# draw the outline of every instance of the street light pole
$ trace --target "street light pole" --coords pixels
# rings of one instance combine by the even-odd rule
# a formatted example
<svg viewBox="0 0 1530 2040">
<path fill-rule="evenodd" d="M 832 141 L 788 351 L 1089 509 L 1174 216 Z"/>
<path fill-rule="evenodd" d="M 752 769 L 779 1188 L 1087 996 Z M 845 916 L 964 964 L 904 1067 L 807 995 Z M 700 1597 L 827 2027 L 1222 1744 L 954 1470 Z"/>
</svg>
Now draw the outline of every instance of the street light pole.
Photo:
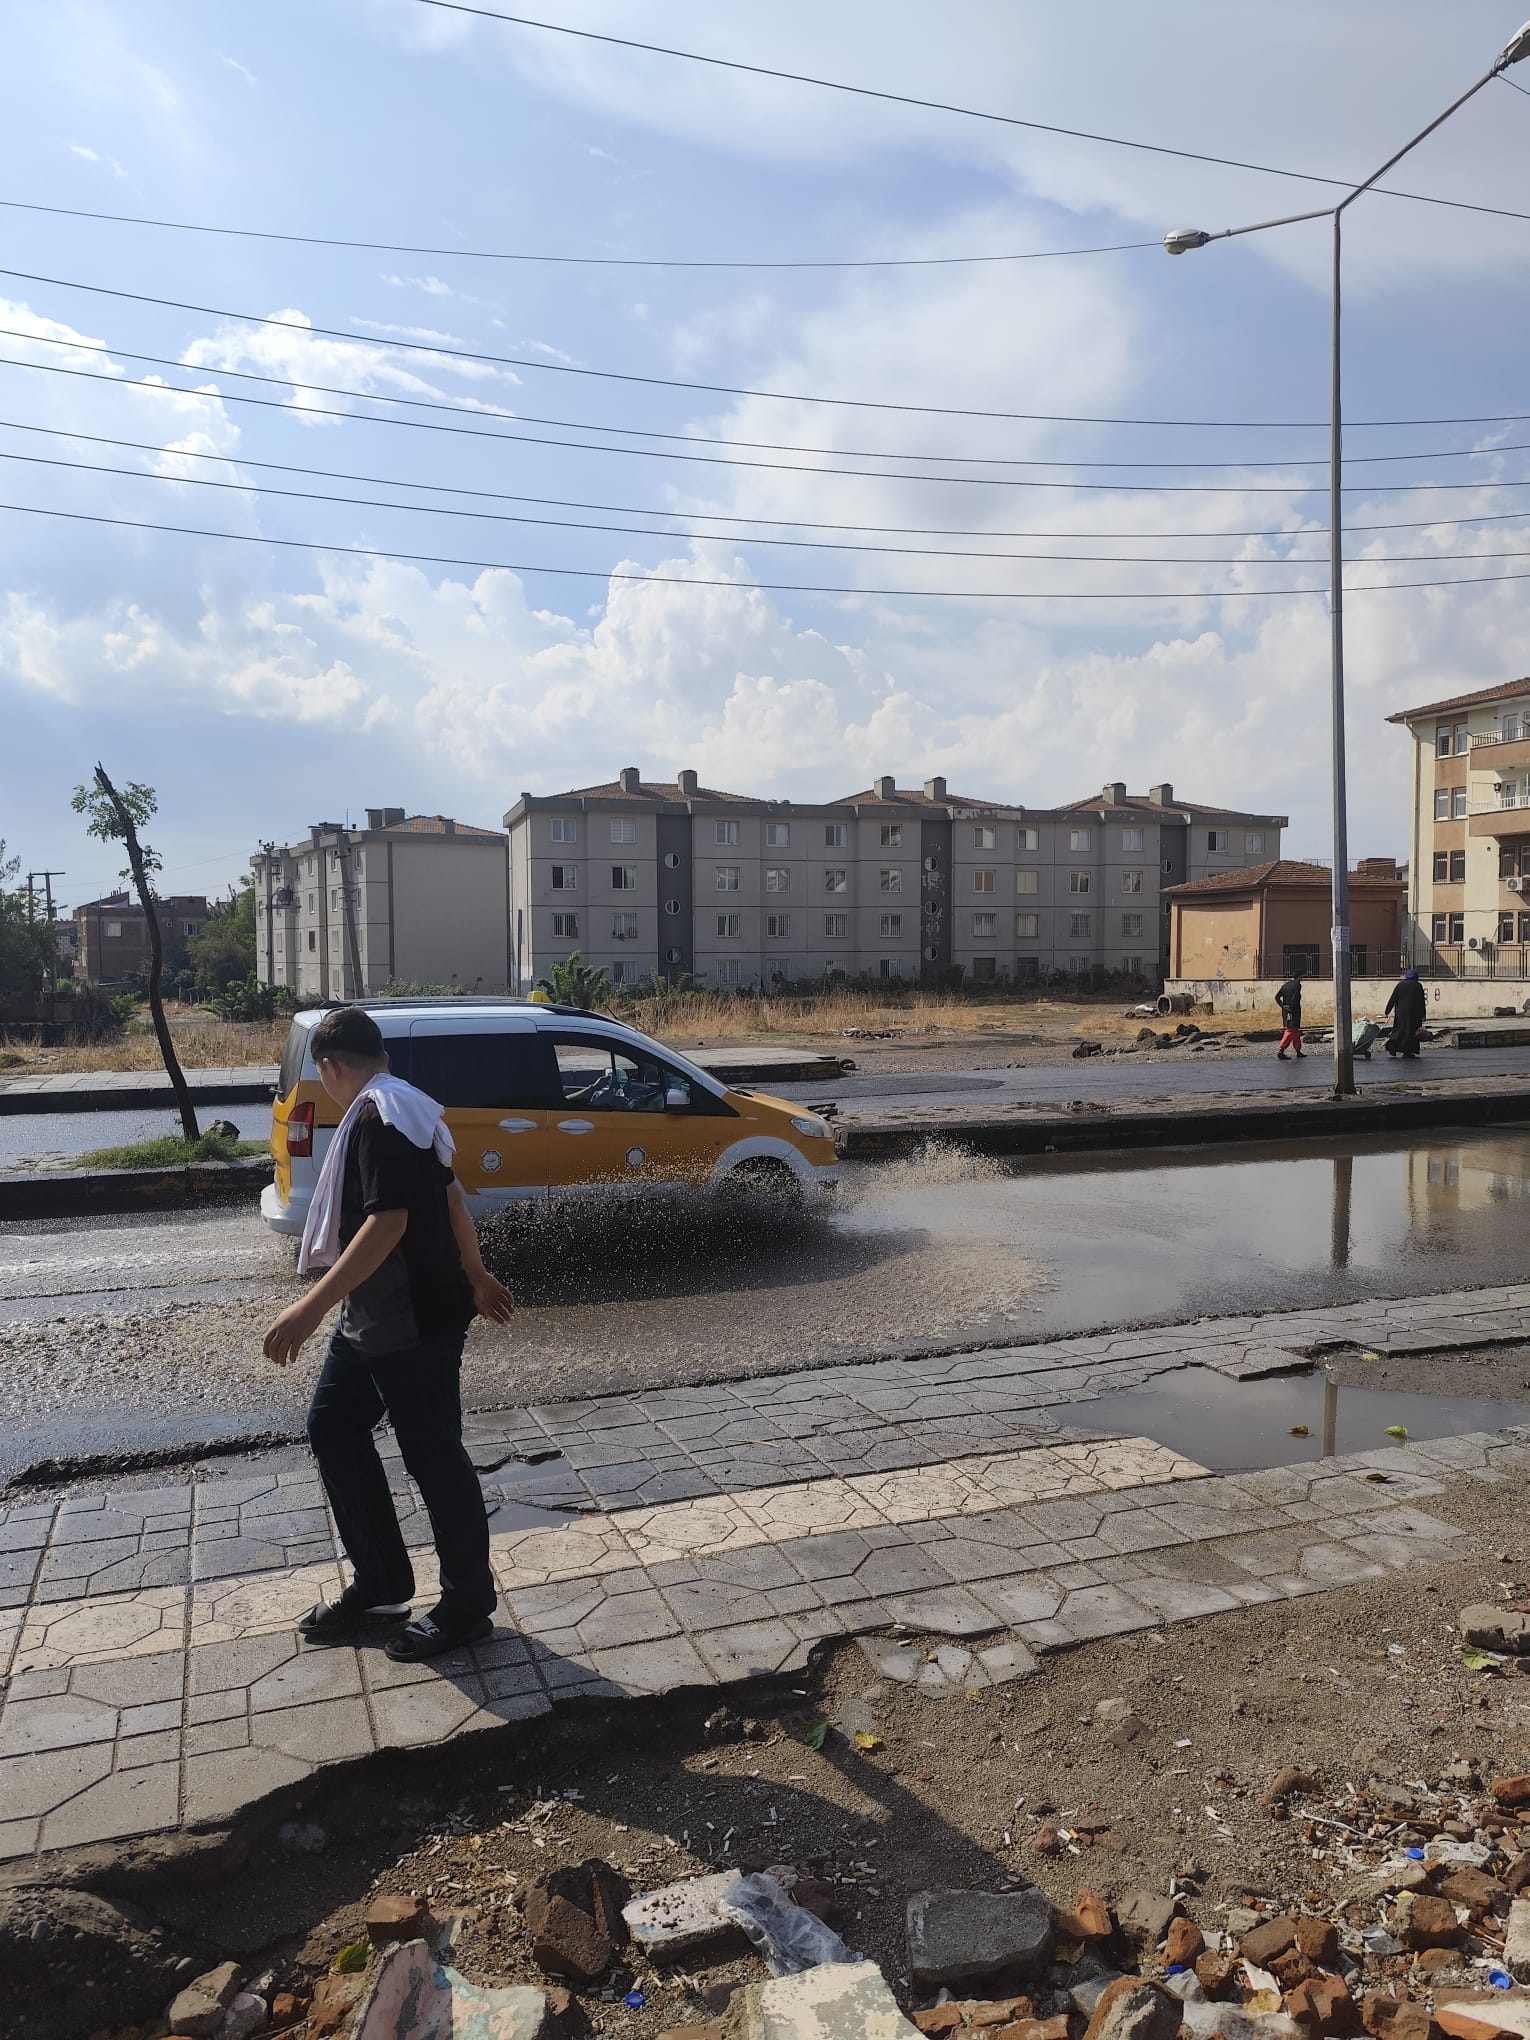
<svg viewBox="0 0 1530 2040">
<path fill-rule="evenodd" d="M 1332 221 L 1329 499 L 1331 652 L 1331 760 L 1333 816 L 1332 922 L 1331 935 L 1334 1019 L 1334 1096 L 1343 1097 L 1354 1093 L 1344 682 L 1342 478 L 1342 215 L 1346 209 L 1492 80 L 1530 55 L 1530 24 L 1521 26 L 1488 71 L 1334 206 L 1211 233 L 1196 229 L 1173 230 L 1163 238 L 1166 252 L 1178 256 L 1219 240 L 1325 217 Z"/>
</svg>

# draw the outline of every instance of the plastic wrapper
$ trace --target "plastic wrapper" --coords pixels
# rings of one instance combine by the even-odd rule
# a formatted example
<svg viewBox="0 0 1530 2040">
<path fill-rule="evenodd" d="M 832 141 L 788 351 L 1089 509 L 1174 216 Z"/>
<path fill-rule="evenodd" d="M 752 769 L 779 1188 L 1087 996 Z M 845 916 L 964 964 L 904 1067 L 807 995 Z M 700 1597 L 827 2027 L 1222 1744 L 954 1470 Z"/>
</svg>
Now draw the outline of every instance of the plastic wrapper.
<svg viewBox="0 0 1530 2040">
<path fill-rule="evenodd" d="M 816 1915 L 794 1902 L 777 1879 L 764 1872 L 741 1876 L 719 1903 L 719 1913 L 740 1925 L 776 1977 L 793 1974 L 827 1963 L 852 1963 L 863 1959 L 849 1948 L 839 1935 Z"/>
</svg>

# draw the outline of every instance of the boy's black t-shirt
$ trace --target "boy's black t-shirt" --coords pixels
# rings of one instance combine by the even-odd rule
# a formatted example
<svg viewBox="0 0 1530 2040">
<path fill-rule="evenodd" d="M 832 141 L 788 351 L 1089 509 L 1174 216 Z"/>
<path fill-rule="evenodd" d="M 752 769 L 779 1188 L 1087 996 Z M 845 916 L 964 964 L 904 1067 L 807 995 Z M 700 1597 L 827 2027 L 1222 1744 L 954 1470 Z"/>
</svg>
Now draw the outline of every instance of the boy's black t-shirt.
<svg viewBox="0 0 1530 2040">
<path fill-rule="evenodd" d="M 344 1299 L 339 1324 L 340 1333 L 363 1353 L 377 1355 L 399 1351 L 431 1340 L 461 1335 L 475 1314 L 472 1293 L 451 1228 L 446 1194 L 454 1174 L 429 1148 L 419 1149 L 401 1130 L 385 1125 L 373 1105 L 365 1106 L 352 1131 L 342 1185 L 340 1244 L 347 1247 L 369 1215 L 403 1209 L 409 1216 L 403 1239 L 378 1269 Z"/>
</svg>

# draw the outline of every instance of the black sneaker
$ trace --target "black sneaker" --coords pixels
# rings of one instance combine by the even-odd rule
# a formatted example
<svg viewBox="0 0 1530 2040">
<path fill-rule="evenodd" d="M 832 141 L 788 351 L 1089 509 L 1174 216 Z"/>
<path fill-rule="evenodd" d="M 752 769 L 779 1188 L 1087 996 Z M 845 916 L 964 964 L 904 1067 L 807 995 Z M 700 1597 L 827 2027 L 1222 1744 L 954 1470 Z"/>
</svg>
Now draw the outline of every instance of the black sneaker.
<svg viewBox="0 0 1530 2040">
<path fill-rule="evenodd" d="M 1286 1061 L 1288 1058 L 1284 1051 L 1278 1051 L 1276 1057 L 1277 1060 Z"/>
<path fill-rule="evenodd" d="M 297 1623 L 297 1633 L 306 1642 L 314 1644 L 343 1644 L 368 1639 L 382 1631 L 395 1629 L 409 1617 L 411 1602 L 374 1603 L 352 1583 L 333 1602 L 321 1601 Z"/>
<path fill-rule="evenodd" d="M 385 1644 L 386 1654 L 392 1659 L 403 1662 L 421 1661 L 486 1639 L 492 1635 L 494 1626 L 492 1616 L 463 1617 L 438 1608 L 411 1622 Z"/>
</svg>

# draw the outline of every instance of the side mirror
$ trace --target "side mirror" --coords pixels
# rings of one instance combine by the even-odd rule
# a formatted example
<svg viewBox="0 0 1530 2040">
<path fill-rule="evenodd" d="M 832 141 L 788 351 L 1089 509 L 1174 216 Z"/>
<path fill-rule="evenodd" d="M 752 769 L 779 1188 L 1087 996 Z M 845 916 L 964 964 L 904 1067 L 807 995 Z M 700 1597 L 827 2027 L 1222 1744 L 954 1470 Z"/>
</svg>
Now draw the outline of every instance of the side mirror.
<svg viewBox="0 0 1530 2040">
<path fill-rule="evenodd" d="M 672 1085 L 665 1090 L 664 1102 L 666 1110 L 684 1110 L 689 1108 L 691 1100 L 688 1088 Z"/>
</svg>

